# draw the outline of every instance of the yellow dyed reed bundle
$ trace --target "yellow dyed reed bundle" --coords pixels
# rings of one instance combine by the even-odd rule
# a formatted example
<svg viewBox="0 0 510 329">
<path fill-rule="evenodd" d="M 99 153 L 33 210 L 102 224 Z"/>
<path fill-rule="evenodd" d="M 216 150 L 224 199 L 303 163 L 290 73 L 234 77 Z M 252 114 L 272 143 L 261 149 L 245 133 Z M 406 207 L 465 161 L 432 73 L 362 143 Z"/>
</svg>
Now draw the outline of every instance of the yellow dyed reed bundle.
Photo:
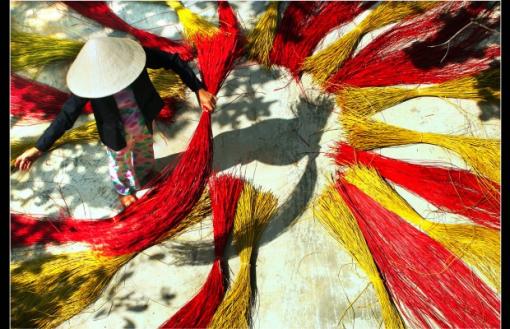
<svg viewBox="0 0 510 329">
<path fill-rule="evenodd" d="M 54 37 L 24 32 L 13 29 L 11 32 L 11 70 L 16 71 L 33 67 L 38 68 L 58 60 L 67 60 L 72 61 L 80 50 L 84 43 L 80 41 L 65 39 L 59 39 Z"/>
<path fill-rule="evenodd" d="M 438 2 L 430 1 L 422 1 L 418 2 L 412 1 L 384 1 L 379 4 L 365 19 L 352 30 L 348 32 L 339 39 L 324 49 L 305 59 L 303 66 L 304 71 L 312 74 L 315 81 L 323 86 L 328 77 L 339 69 L 345 60 L 348 59 L 362 37 L 366 34 L 384 26 L 398 21 L 408 16 L 422 12 L 438 4 Z"/>
<path fill-rule="evenodd" d="M 232 328 L 240 329 L 245 328 L 249 328 L 252 299 L 250 267 L 255 265 L 252 260 L 252 251 L 254 246 L 257 242 L 270 219 L 275 212 L 278 203 L 276 198 L 269 192 L 259 192 L 246 181 L 239 200 L 234 221 L 233 234 L 233 241 L 239 253 L 240 259 L 240 268 L 237 276 L 234 282 L 226 294 L 222 302 L 216 311 L 208 327 L 217 329 Z"/>
<path fill-rule="evenodd" d="M 260 16 L 253 29 L 248 33 L 246 49 L 248 57 L 249 58 L 258 62 L 268 67 L 271 65 L 269 55 L 272 49 L 278 22 L 278 10 L 279 2 L 274 1 L 269 3 L 265 12 Z"/>
<path fill-rule="evenodd" d="M 347 136 L 348 140 L 353 147 L 363 150 L 369 150 L 387 147 L 418 143 L 422 143 L 439 146 L 447 149 L 457 154 L 472 168 L 474 172 L 495 182 L 500 183 L 500 141 L 495 139 L 485 139 L 468 136 L 464 136 L 430 133 L 423 133 L 387 124 L 382 122 L 364 118 L 355 115 L 345 114 L 341 116 L 341 121 L 347 132 Z"/>
<path fill-rule="evenodd" d="M 355 114 L 359 116 L 370 116 L 400 103 L 413 98 L 426 96 L 435 97 L 454 98 L 490 101 L 500 99 L 500 93 L 494 85 L 499 82 L 499 69 L 485 72 L 475 77 L 465 77 L 430 86 L 409 88 L 403 87 L 365 87 L 361 88 L 353 87 L 347 87 L 340 90 L 337 94 L 337 103 L 343 112 Z"/>
<path fill-rule="evenodd" d="M 183 26 L 184 34 L 185 38 L 195 43 L 197 37 L 211 37 L 219 32 L 219 28 L 210 22 L 205 19 L 194 13 L 189 9 L 183 6 L 183 4 L 179 1 L 166 1 L 167 5 L 171 8 L 177 13 L 179 20 Z"/>
<path fill-rule="evenodd" d="M 78 127 L 70 129 L 61 136 L 52 146 L 49 150 L 53 150 L 65 144 L 74 143 L 85 143 L 89 141 L 99 141 L 99 136 L 95 120 L 92 120 Z M 14 163 L 15 159 L 25 151 L 35 145 L 37 138 L 29 138 L 27 139 L 11 140 L 11 167 Z"/>
<path fill-rule="evenodd" d="M 318 198 L 314 202 L 313 211 L 314 215 L 328 232 L 347 250 L 360 267 L 366 274 L 374 288 L 381 306 L 382 317 L 386 328 L 405 328 L 403 321 L 395 305 L 392 301 L 378 270 L 371 253 L 356 220 L 340 195 L 336 190 L 333 184 L 329 184 Z"/>
<path fill-rule="evenodd" d="M 77 314 L 94 301 L 106 287 L 112 277 L 119 268 L 132 258 L 132 254 L 113 258 L 105 258 L 91 251 L 67 254 L 47 256 L 23 262 L 18 262 L 11 264 L 11 312 L 12 326 L 18 328 L 39 328 L 46 329 L 53 328 Z"/>
<path fill-rule="evenodd" d="M 13 327 L 22 328 L 53 328 L 72 317 L 97 300 L 117 271 L 136 255 L 130 254 L 114 257 L 104 257 L 98 251 L 87 251 L 56 255 L 45 256 L 29 260 L 12 263 L 10 268 L 11 276 L 11 314 Z M 158 242 L 174 237 L 186 231 L 211 213 L 209 193 L 205 190 L 200 199 L 186 218 L 161 238 Z"/>
<path fill-rule="evenodd" d="M 420 215 L 379 175 L 375 169 L 359 166 L 351 166 L 344 174 L 345 180 L 354 185 L 385 208 L 418 227 L 435 240 L 442 244 L 456 256 L 482 273 L 499 292 L 500 289 L 500 230 L 467 224 L 445 224 L 428 221 Z"/>
<path fill-rule="evenodd" d="M 179 101 L 185 101 L 185 92 L 186 88 L 185 85 L 177 74 L 170 70 L 160 69 L 148 69 L 148 74 L 154 86 L 160 95 L 163 99 L 172 98 Z"/>
</svg>

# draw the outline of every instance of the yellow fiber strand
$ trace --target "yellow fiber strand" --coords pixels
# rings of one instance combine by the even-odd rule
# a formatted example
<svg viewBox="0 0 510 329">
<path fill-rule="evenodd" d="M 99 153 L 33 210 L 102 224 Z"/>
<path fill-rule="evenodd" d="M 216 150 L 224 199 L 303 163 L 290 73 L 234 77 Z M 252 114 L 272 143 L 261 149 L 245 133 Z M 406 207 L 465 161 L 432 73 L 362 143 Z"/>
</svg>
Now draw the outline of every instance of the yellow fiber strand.
<svg viewBox="0 0 510 329">
<path fill-rule="evenodd" d="M 163 99 L 170 98 L 174 98 L 175 100 L 184 101 L 185 99 L 185 85 L 180 78 L 176 73 L 170 70 L 160 69 L 147 69 L 148 73 L 151 80 L 154 86 L 160 95 Z"/>
<path fill-rule="evenodd" d="M 11 32 L 11 70 L 16 71 L 31 67 L 40 68 L 43 66 L 58 60 L 67 60 L 72 61 L 76 56 L 82 47 L 84 43 L 80 41 L 65 39 L 58 39 L 53 37 L 37 34 L 23 32 L 13 29 Z"/>
<path fill-rule="evenodd" d="M 219 28 L 205 19 L 194 13 L 189 9 L 184 7 L 180 1 L 166 1 L 167 5 L 176 11 L 184 30 L 184 34 L 185 38 L 191 41 L 195 41 L 194 39 L 197 37 L 210 37 L 214 35 L 220 31 Z"/>
<path fill-rule="evenodd" d="M 446 247 L 456 256 L 482 273 L 499 292 L 500 288 L 500 243 L 499 230 L 466 224 L 442 224 L 428 221 L 420 215 L 373 169 L 360 166 L 351 166 L 344 174 L 345 180 L 354 185 L 385 208 L 420 228 L 431 237 Z"/>
<path fill-rule="evenodd" d="M 314 215 L 328 232 L 347 250 L 360 267 L 367 275 L 374 288 L 381 306 L 382 317 L 386 328 L 405 328 L 403 321 L 390 296 L 380 275 L 371 253 L 356 220 L 340 195 L 336 190 L 334 185 L 330 184 L 325 189 L 321 195 L 315 200 L 313 210 Z"/>
<path fill-rule="evenodd" d="M 351 54 L 356 47 L 360 39 L 366 34 L 384 26 L 398 21 L 408 16 L 422 12 L 438 4 L 438 2 L 430 1 L 422 1 L 418 2 L 412 1 L 384 1 L 379 4 L 363 21 L 352 30 L 324 49 L 305 59 L 303 66 L 304 71 L 312 74 L 315 81 L 323 86 L 328 77 L 339 69 L 343 63 Z"/>
<path fill-rule="evenodd" d="M 92 120 L 78 127 L 70 129 L 61 136 L 52 146 L 49 150 L 53 150 L 65 144 L 72 143 L 84 143 L 90 141 L 99 141 L 99 136 L 95 120 Z M 11 167 L 14 163 L 15 159 L 25 151 L 35 145 L 37 138 L 27 138 L 29 139 L 11 140 Z"/>
<path fill-rule="evenodd" d="M 490 86 L 499 81 L 499 70 L 493 70 L 475 77 L 467 77 L 449 81 L 443 83 L 425 87 L 410 88 L 400 87 L 365 87 L 361 88 L 353 87 L 347 87 L 341 90 L 337 95 L 337 103 L 344 113 L 351 113 L 360 116 L 370 116 L 402 102 L 413 98 L 426 96 L 435 97 L 454 98 L 491 101 L 499 99 L 500 95 L 499 90 L 495 90 Z"/>
<path fill-rule="evenodd" d="M 278 21 L 278 10 L 279 2 L 274 1 L 269 3 L 265 12 L 260 17 L 256 23 L 254 28 L 248 33 L 247 40 L 248 41 L 246 51 L 249 58 L 258 62 L 268 67 L 270 66 L 269 55 L 272 49 Z"/>
<path fill-rule="evenodd" d="M 270 219 L 276 210 L 277 204 L 277 200 L 270 192 L 258 192 L 250 183 L 246 182 L 239 200 L 234 221 L 233 234 L 233 241 L 239 253 L 240 259 L 240 267 L 239 272 L 234 282 L 226 294 L 222 302 L 215 313 L 208 328 L 224 329 L 225 328 L 234 328 L 238 329 L 249 328 L 250 318 L 250 312 L 252 299 L 250 267 L 255 265 L 252 261 L 252 251 L 253 247 L 257 242 Z"/>
<path fill-rule="evenodd" d="M 47 256 L 23 262 L 18 262 L 11 264 L 11 308 L 12 326 L 18 328 L 37 328 L 46 329 L 53 328 L 77 314 L 95 300 L 105 288 L 118 269 L 132 258 L 132 254 L 118 257 L 103 257 L 91 251 L 67 254 Z"/>
<path fill-rule="evenodd" d="M 456 136 L 443 134 L 429 133 L 423 133 L 390 125 L 379 121 L 361 118 L 355 115 L 343 114 L 341 118 L 342 123 L 347 132 L 347 136 L 348 140 L 353 147 L 363 150 L 369 150 L 379 148 L 418 143 L 423 143 L 443 147 L 456 153 L 479 175 L 486 177 L 495 182 L 500 183 L 500 141 L 495 139 L 485 139 L 468 136 Z"/>
</svg>

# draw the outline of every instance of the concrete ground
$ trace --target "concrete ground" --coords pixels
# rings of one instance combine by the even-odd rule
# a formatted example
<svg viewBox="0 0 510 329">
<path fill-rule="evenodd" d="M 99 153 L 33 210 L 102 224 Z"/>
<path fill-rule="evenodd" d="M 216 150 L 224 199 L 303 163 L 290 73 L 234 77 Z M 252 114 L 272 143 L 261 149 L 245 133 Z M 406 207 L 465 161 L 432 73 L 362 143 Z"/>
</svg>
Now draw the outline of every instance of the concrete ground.
<svg viewBox="0 0 510 329">
<path fill-rule="evenodd" d="M 334 104 L 334 97 L 324 94 L 305 75 L 301 89 L 283 69 L 269 70 L 243 62 L 228 77 L 218 96 L 218 107 L 212 118 L 214 141 L 214 167 L 222 172 L 244 172 L 244 177 L 279 197 L 279 209 L 261 238 L 256 267 L 257 302 L 253 312 L 253 328 L 377 328 L 383 326 L 375 293 L 366 276 L 349 255 L 321 226 L 312 216 L 311 201 L 322 189 L 336 168 L 324 154 L 334 142 L 344 138 L 337 118 L 341 110 Z M 207 218 L 185 235 L 147 249 L 122 268 L 98 301 L 58 328 L 156 328 L 193 297 L 202 285 L 211 267 L 213 256 L 211 219 Z M 11 177 L 11 210 L 36 214 L 55 215 L 65 210 L 74 217 L 100 219 L 112 216 L 119 211 L 120 206 L 108 175 L 104 147 L 99 143 L 63 146 L 43 156 L 28 173 L 15 172 Z M 496 138 L 500 137 L 499 113 L 481 108 L 473 101 L 424 97 L 400 104 L 377 115 L 380 119 L 392 124 L 421 131 L 457 134 L 463 133 Z M 24 24 L 29 31 L 85 40 L 93 35 L 119 35 L 54 2 L 14 2 L 11 11 L 12 18 Z M 184 150 L 197 124 L 200 112 L 194 95 L 188 93 L 187 102 L 181 107 L 173 125 L 156 123 L 154 145 L 158 167 L 162 168 Z M 150 2 L 113 2 L 110 6 L 119 16 L 132 24 L 170 38 L 179 38 L 181 29 L 175 14 L 163 4 Z M 441 148 L 427 145 L 411 145 L 380 150 L 383 155 L 422 163 L 432 161 L 467 168 L 459 157 Z M 420 214 L 431 220 L 457 222 L 466 220 L 458 216 L 442 213 L 424 200 L 398 189 Z M 233 5 L 245 28 L 252 27 L 254 18 L 264 9 L 265 2 L 232 1 Z M 36 79 L 66 91 L 64 79 L 68 63 L 60 63 L 45 68 Z M 85 248 L 76 245 L 49 247 L 45 249 L 12 249 L 12 260 L 21 259 L 42 253 L 54 253 Z M 11 137 L 39 136 L 49 124 L 29 125 L 23 122 L 13 122 Z M 187 7 L 217 22 L 214 4 L 208 2 L 182 1 Z M 239 259 L 230 244 L 227 251 L 233 279 L 239 267 Z M 352 25 L 329 34 L 320 47 L 327 45 Z M 365 37 L 360 48 L 380 31 Z M 77 125 L 93 118 L 82 116 Z"/>
</svg>

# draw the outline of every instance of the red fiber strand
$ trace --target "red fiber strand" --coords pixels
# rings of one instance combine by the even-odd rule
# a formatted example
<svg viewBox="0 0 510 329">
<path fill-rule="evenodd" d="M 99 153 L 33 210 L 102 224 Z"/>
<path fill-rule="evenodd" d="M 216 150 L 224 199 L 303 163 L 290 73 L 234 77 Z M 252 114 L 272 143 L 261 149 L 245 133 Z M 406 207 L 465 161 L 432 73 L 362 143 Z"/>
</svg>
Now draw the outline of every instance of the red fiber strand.
<svg viewBox="0 0 510 329">
<path fill-rule="evenodd" d="M 128 33 L 137 38 L 144 47 L 155 48 L 165 52 L 178 54 L 181 59 L 187 61 L 193 59 L 193 52 L 190 46 L 181 42 L 176 42 L 171 40 L 134 27 L 122 20 L 111 10 L 106 2 L 102 1 L 64 1 L 64 3 L 82 15 L 94 20 L 105 26 Z"/>
<path fill-rule="evenodd" d="M 385 209 L 354 186 L 340 179 L 336 187 L 355 217 L 382 276 L 397 306 L 413 328 L 430 328 L 432 319 L 440 328 L 500 328 L 500 301 L 496 294 L 464 264 L 440 244 L 393 213 Z"/>
<path fill-rule="evenodd" d="M 196 296 L 185 305 L 166 322 L 159 328 L 206 328 L 223 298 L 226 290 L 226 284 L 224 275 L 222 269 L 226 267 L 225 261 L 222 257 L 225 249 L 228 237 L 231 231 L 238 201 L 244 185 L 243 181 L 237 178 L 226 175 L 218 177 L 212 176 L 209 182 L 211 203 L 213 219 L 215 254 L 215 259 L 210 273 L 205 283 Z"/>
<path fill-rule="evenodd" d="M 335 160 L 338 165 L 347 165 L 358 163 L 375 168 L 384 178 L 420 196 L 441 210 L 458 214 L 468 218 L 478 225 L 492 228 L 500 229 L 500 194 L 493 191 L 499 191 L 500 186 L 496 183 L 475 175 L 466 170 L 433 166 L 414 164 L 382 156 L 372 152 L 359 151 L 344 143 L 339 143 L 336 147 L 333 154 L 328 155 Z M 486 186 L 493 186 L 492 190 Z"/>
</svg>

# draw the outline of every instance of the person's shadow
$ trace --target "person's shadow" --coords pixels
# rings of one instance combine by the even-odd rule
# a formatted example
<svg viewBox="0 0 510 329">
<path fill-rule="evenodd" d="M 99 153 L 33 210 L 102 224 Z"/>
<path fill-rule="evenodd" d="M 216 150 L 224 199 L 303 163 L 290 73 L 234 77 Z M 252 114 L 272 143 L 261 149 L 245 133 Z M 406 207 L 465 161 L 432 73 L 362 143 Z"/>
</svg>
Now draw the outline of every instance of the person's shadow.
<svg viewBox="0 0 510 329">
<path fill-rule="evenodd" d="M 290 119 L 269 119 L 256 123 L 249 127 L 221 133 L 214 138 L 214 155 L 213 168 L 219 172 L 255 161 L 274 166 L 284 166 L 294 164 L 306 157 L 307 163 L 299 181 L 285 201 L 281 202 L 276 214 L 271 219 L 258 244 L 263 245 L 273 240 L 286 231 L 305 210 L 313 195 L 318 176 L 316 160 L 320 150 L 320 140 L 327 120 L 333 108 L 333 104 L 329 98 L 323 97 L 314 104 L 307 103 L 304 99 L 300 100 L 293 110 L 296 118 Z M 213 260 L 211 250 L 214 246 L 209 242 L 202 241 L 180 242 L 173 241 L 170 250 L 176 264 L 185 265 L 197 265 L 210 264 Z M 180 155 L 180 153 L 158 159 L 157 168 L 169 164 L 174 165 Z M 226 253 L 227 259 L 235 256 L 236 252 L 231 248 L 227 248 Z"/>
</svg>

